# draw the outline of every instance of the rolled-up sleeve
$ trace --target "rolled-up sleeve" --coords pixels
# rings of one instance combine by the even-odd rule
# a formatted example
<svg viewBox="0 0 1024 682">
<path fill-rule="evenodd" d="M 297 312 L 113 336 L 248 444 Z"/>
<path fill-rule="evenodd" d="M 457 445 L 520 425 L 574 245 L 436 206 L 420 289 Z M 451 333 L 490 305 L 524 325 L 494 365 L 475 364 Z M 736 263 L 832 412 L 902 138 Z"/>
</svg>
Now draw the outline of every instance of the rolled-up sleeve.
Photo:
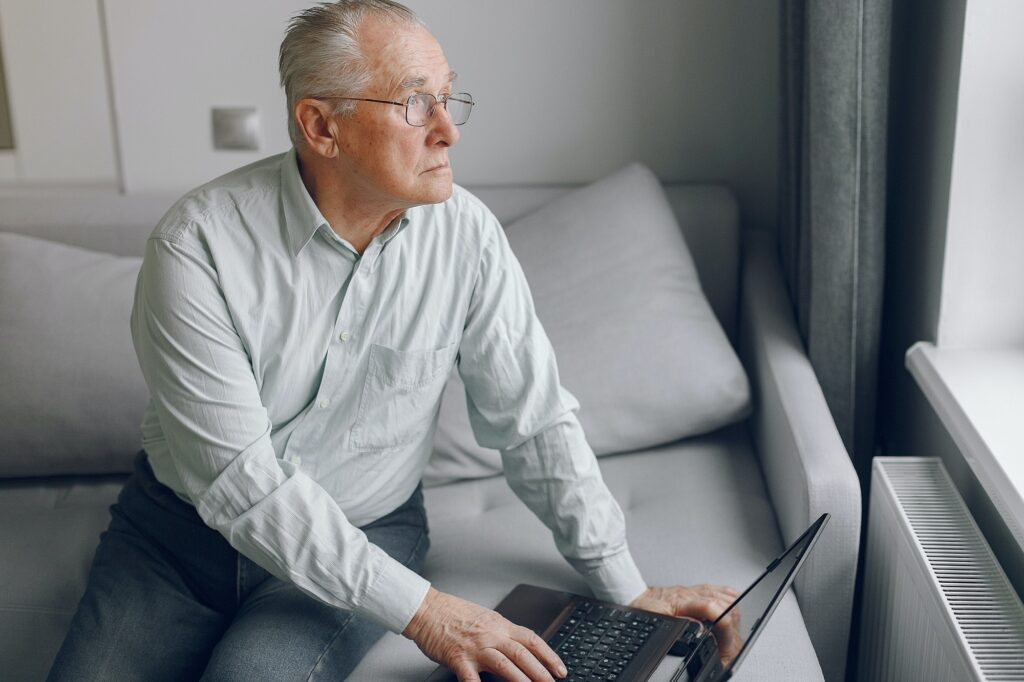
<svg viewBox="0 0 1024 682">
<path fill-rule="evenodd" d="M 397 633 L 403 630 L 423 600 L 430 584 L 368 541 L 364 533 L 350 523 L 337 503 L 321 486 L 290 463 L 277 458 L 270 439 L 271 421 L 261 399 L 249 356 L 233 324 L 212 259 L 200 246 L 169 237 L 153 236 L 149 241 L 137 285 L 131 324 L 136 352 L 178 476 L 204 522 L 222 534 L 235 549 L 278 577 L 323 602 L 358 613 Z"/>
<path fill-rule="evenodd" d="M 464 382 L 471 426 L 479 445 L 500 450 L 508 485 L 552 532 L 559 551 L 578 570 L 599 599 L 627 604 L 647 588 L 627 546 L 623 512 L 604 483 L 594 454 L 575 415 L 580 405 L 574 396 L 560 384 L 554 350 L 536 314 L 527 281 L 498 221 L 488 214 L 477 274 L 459 353 L 459 372 Z"/>
</svg>

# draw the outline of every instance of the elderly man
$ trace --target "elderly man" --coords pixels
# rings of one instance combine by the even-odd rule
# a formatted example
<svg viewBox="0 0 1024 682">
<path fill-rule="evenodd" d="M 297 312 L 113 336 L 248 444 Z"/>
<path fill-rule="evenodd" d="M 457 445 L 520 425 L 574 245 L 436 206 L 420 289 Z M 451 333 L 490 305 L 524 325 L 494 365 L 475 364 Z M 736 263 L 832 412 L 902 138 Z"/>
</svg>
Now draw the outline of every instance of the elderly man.
<svg viewBox="0 0 1024 682">
<path fill-rule="evenodd" d="M 725 588 L 648 588 L 627 549 L 622 513 L 606 487 L 577 420 L 575 398 L 560 386 L 553 352 L 534 313 L 526 282 L 497 221 L 475 197 L 453 185 L 448 153 L 474 106 L 471 96 L 455 91 L 456 77 L 438 43 L 409 10 L 388 0 L 347 0 L 306 10 L 293 19 L 280 50 L 280 71 L 288 102 L 293 150 L 234 171 L 189 193 L 173 206 L 150 236 L 137 287 L 131 329 L 151 398 L 142 426 L 144 446 L 96 553 L 87 590 L 51 672 L 51 680 L 343 679 L 385 630 L 403 634 L 467 682 L 487 670 L 511 680 L 548 680 L 566 675 L 561 660 L 537 635 L 480 606 L 436 590 L 419 575 L 429 543 L 420 485 L 445 380 L 454 365 L 464 379 L 475 434 L 480 444 L 501 450 L 510 486 L 551 529 L 558 547 L 600 598 L 663 612 L 715 618 L 735 593 Z"/>
</svg>

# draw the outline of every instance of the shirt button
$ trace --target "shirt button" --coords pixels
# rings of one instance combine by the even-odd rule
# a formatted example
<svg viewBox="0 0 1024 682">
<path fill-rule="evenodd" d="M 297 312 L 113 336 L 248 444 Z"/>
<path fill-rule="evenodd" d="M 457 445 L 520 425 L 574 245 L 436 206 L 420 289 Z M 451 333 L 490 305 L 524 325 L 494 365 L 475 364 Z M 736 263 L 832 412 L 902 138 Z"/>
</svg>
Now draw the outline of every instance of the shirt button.
<svg viewBox="0 0 1024 682">
<path fill-rule="evenodd" d="M 302 458 L 297 456 L 292 459 L 293 464 L 296 466 L 301 466 L 302 460 Z"/>
<path fill-rule="evenodd" d="M 327 408 L 330 404 L 330 400 L 326 398 L 319 401 L 319 407 L 323 408 Z"/>
<path fill-rule="evenodd" d="M 341 333 L 339 337 L 339 338 L 342 342 L 346 342 L 350 339 L 351 335 L 348 331 L 344 331 L 346 332 Z"/>
</svg>

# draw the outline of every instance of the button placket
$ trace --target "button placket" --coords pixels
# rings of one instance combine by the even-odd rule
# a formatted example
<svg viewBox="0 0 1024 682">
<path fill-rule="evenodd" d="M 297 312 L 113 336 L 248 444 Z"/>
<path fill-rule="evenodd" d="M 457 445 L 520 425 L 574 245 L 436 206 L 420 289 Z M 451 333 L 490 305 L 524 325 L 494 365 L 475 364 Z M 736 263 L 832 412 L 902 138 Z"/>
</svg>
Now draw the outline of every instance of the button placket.
<svg viewBox="0 0 1024 682">
<path fill-rule="evenodd" d="M 345 297 L 334 328 L 337 340 L 346 344 L 355 339 L 359 329 L 353 329 L 353 322 L 358 319 L 361 308 L 360 293 L 356 278 L 354 276 L 349 282 Z M 365 273 L 369 270 L 365 257 L 356 263 L 356 276 L 361 272 Z M 357 348 L 353 347 L 350 352 L 355 352 Z"/>
<path fill-rule="evenodd" d="M 356 258 L 354 263 L 351 249 L 331 231 L 329 238 L 330 246 L 344 253 L 345 265 L 353 269 L 347 274 L 339 270 L 324 292 L 326 301 L 341 294 L 335 316 L 334 326 L 321 327 L 319 333 L 326 334 L 327 342 L 323 359 L 323 371 L 318 385 L 313 386 L 301 418 L 289 437 L 284 451 L 281 456 L 296 467 L 303 467 L 303 455 L 307 455 L 309 471 L 313 469 L 317 460 L 318 444 L 333 436 L 337 428 L 332 411 L 344 407 L 349 372 L 338 371 L 350 362 L 351 353 L 349 348 L 355 346 L 359 336 L 345 328 L 344 322 L 353 318 L 350 313 L 359 297 L 355 293 L 355 269 L 360 262 Z M 336 341 L 343 331 L 349 331 L 349 342 L 347 348 Z"/>
<path fill-rule="evenodd" d="M 333 403 L 333 397 L 339 389 L 338 385 L 332 381 L 332 377 L 344 377 L 347 373 L 340 373 L 335 370 L 339 362 L 346 363 L 346 356 L 352 352 L 356 352 L 355 344 L 351 344 L 355 336 L 349 327 L 350 317 L 349 311 L 357 311 L 359 306 L 358 287 L 355 286 L 355 281 L 350 279 L 348 287 L 339 310 L 334 329 L 335 337 L 341 344 L 346 344 L 348 349 L 335 345 L 328 349 L 323 378 L 316 399 L 316 407 L 320 411 L 330 408 Z M 355 266 L 357 270 L 361 269 L 365 270 L 365 264 L 357 262 Z M 345 353 L 339 357 L 344 349 Z"/>
</svg>

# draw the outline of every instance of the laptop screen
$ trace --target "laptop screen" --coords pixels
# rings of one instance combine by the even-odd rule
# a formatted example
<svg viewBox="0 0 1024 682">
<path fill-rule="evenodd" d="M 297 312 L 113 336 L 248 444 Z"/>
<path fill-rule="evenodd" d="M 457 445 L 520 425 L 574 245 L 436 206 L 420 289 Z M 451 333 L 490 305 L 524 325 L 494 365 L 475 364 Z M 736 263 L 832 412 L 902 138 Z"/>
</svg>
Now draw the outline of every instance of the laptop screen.
<svg viewBox="0 0 1024 682">
<path fill-rule="evenodd" d="M 739 596 L 711 626 L 710 631 L 715 632 L 717 640 L 722 643 L 721 631 L 713 629 L 732 614 L 737 614 L 733 636 L 739 636 L 738 653 L 718 679 L 728 679 L 743 660 L 789 586 L 792 582 L 830 515 L 824 514 L 779 557 L 770 564 L 762 575 Z M 689 659 L 681 664 L 676 677 L 688 665 Z"/>
</svg>

